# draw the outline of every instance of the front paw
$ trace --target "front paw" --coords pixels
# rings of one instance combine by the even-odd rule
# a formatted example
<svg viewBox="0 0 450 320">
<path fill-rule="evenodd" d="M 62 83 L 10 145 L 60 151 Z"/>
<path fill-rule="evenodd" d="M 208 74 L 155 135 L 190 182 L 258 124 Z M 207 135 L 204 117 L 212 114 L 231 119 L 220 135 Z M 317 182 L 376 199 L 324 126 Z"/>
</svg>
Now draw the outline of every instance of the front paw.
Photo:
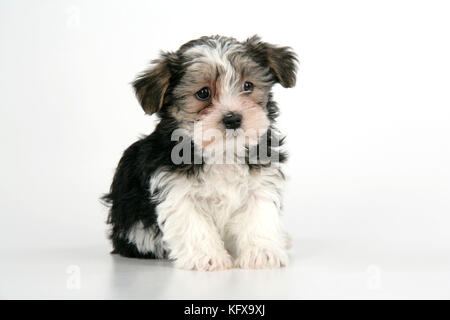
<svg viewBox="0 0 450 320">
<path fill-rule="evenodd" d="M 210 271 L 217 271 L 224 270 L 232 268 L 233 264 L 231 256 L 226 252 L 209 255 L 207 254 L 194 254 L 190 257 L 177 258 L 175 262 L 176 267 L 187 270 Z"/>
<path fill-rule="evenodd" d="M 235 266 L 239 268 L 248 269 L 267 269 L 278 268 L 283 267 L 287 265 L 289 259 L 287 253 L 283 249 L 271 248 L 267 248 L 251 247 L 241 252 L 237 259 L 235 261 Z"/>
</svg>

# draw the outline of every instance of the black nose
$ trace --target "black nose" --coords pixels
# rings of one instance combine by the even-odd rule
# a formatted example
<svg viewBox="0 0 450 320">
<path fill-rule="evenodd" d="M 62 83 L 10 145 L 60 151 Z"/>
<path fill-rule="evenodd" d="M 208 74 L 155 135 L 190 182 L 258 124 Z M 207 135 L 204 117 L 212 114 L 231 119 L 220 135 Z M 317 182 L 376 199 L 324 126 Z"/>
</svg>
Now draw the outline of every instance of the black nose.
<svg viewBox="0 0 450 320">
<path fill-rule="evenodd" d="M 242 116 L 239 114 L 234 113 L 230 113 L 226 115 L 225 115 L 222 120 L 224 124 L 227 129 L 236 129 L 240 127 L 241 125 L 242 120 Z"/>
</svg>

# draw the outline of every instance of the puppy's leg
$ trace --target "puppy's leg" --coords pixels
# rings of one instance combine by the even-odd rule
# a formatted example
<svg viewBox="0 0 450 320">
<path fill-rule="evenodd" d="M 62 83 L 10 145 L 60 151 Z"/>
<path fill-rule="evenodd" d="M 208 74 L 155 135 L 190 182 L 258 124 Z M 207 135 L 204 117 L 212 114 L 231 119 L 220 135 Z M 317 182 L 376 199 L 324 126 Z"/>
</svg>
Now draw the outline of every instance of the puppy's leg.
<svg viewBox="0 0 450 320">
<path fill-rule="evenodd" d="M 231 257 L 227 251 L 212 218 L 197 211 L 192 199 L 186 197 L 175 205 L 171 205 L 169 200 L 158 205 L 158 221 L 163 233 L 163 241 L 169 250 L 169 258 L 175 260 L 176 267 L 184 269 L 192 269 L 206 271 L 221 270 L 233 267 Z"/>
<path fill-rule="evenodd" d="M 267 198 L 254 195 L 249 200 L 245 209 L 234 216 L 228 228 L 229 239 L 233 239 L 233 252 L 236 257 L 235 266 L 242 268 L 276 268 L 285 266 L 288 262 L 288 256 L 286 252 L 287 242 L 288 238 L 280 219 L 279 209 L 273 201 Z"/>
</svg>

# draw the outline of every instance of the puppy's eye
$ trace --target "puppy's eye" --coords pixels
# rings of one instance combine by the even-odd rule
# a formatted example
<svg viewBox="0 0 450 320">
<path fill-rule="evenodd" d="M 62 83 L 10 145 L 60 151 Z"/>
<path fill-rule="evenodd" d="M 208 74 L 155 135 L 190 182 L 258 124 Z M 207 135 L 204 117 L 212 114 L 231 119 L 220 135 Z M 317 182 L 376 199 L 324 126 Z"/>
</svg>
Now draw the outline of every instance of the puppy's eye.
<svg viewBox="0 0 450 320">
<path fill-rule="evenodd" d="M 201 101 L 205 101 L 209 99 L 210 97 L 210 89 L 207 87 L 203 87 L 205 88 L 200 89 L 195 95 L 197 99 Z"/>
<path fill-rule="evenodd" d="M 245 82 L 244 85 L 243 89 L 245 90 L 243 91 L 249 92 L 253 91 L 253 83 L 249 82 Z"/>
</svg>

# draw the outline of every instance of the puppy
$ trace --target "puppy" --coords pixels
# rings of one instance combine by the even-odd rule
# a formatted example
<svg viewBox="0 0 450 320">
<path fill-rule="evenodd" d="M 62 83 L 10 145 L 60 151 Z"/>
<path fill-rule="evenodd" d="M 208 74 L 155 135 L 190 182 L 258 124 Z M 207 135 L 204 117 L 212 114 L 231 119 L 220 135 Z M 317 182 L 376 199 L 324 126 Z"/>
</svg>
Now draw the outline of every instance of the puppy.
<svg viewBox="0 0 450 320">
<path fill-rule="evenodd" d="M 193 40 L 183 45 L 175 52 L 165 52 L 132 83 L 137 97 L 146 114 L 157 114 L 159 121 L 153 133 L 132 144 L 124 153 L 117 167 L 110 190 L 103 198 L 110 206 L 108 222 L 111 226 L 110 236 L 115 253 L 127 257 L 152 258 L 169 258 L 178 268 L 208 271 L 232 268 L 278 268 L 288 264 L 289 238 L 280 219 L 282 190 L 284 179 L 280 166 L 287 158 L 281 147 L 283 140 L 275 126 L 278 108 L 272 98 L 271 87 L 277 83 L 286 88 L 295 86 L 297 59 L 291 48 L 272 45 L 254 36 L 242 42 L 224 36 L 212 36 Z"/>
</svg>

